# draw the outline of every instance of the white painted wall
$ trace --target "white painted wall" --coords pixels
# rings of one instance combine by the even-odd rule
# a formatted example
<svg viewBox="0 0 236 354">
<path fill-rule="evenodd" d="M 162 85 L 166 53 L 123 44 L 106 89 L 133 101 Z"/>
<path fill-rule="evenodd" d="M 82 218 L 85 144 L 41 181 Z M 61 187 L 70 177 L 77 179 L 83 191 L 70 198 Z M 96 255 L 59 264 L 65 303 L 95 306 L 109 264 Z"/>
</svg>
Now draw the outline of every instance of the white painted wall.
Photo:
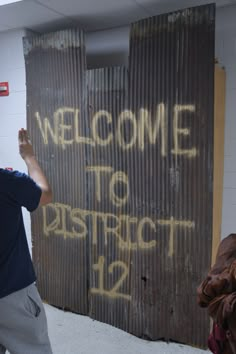
<svg viewBox="0 0 236 354">
<path fill-rule="evenodd" d="M 7 97 L 0 97 L 1 122 L 0 139 L 0 163 L 2 167 L 24 168 L 24 163 L 20 158 L 18 152 L 17 138 L 18 128 L 25 127 L 26 105 L 25 69 L 24 66 L 24 62 L 22 46 L 22 36 L 24 35 L 24 31 L 11 31 L 0 34 L 1 57 L 0 58 L 0 81 L 9 81 L 10 95 Z"/>
<path fill-rule="evenodd" d="M 0 167 L 11 167 L 22 171 L 26 171 L 24 163 L 19 156 L 17 142 L 17 133 L 19 128 L 26 126 L 26 100 L 25 71 L 22 42 L 22 37 L 27 33 L 23 30 L 17 30 L 0 33 L 0 46 L 1 50 L 0 67 L 0 82 L 5 81 L 9 81 L 10 89 L 10 97 L 0 97 L 1 128 L 0 133 Z M 222 238 L 232 232 L 236 232 L 236 116 L 235 118 L 236 107 L 236 6 L 217 10 L 216 43 L 216 56 L 222 65 L 226 67 L 227 79 L 226 106 L 225 152 L 224 190 L 223 211 Z M 89 67 L 94 67 L 114 65 L 127 65 L 128 61 L 129 39 L 129 27 L 124 27 L 106 31 L 101 31 L 94 33 L 90 33 L 86 35 L 88 61 Z M 28 213 L 24 211 L 25 224 L 28 238 L 30 241 L 30 218 Z"/>
<path fill-rule="evenodd" d="M 0 138 L 0 165 L 2 168 L 11 167 L 16 170 L 27 172 L 26 167 L 18 152 L 18 130 L 22 127 L 26 127 L 26 97 L 25 74 L 25 68 L 22 44 L 22 38 L 27 33 L 23 30 L 16 30 L 0 33 L 0 46 L 1 50 L 0 63 L 0 82 L 9 81 L 10 96 L 6 97 L 0 97 L 0 117 L 1 121 Z M 27 236 L 30 243 L 31 233 L 30 214 L 24 209 L 23 211 Z"/>
<path fill-rule="evenodd" d="M 129 26 L 103 31 L 99 31 L 86 34 L 86 44 L 87 60 L 87 64 L 88 68 L 95 68 L 109 66 L 115 66 L 124 65 L 128 66 L 129 40 Z"/>
</svg>

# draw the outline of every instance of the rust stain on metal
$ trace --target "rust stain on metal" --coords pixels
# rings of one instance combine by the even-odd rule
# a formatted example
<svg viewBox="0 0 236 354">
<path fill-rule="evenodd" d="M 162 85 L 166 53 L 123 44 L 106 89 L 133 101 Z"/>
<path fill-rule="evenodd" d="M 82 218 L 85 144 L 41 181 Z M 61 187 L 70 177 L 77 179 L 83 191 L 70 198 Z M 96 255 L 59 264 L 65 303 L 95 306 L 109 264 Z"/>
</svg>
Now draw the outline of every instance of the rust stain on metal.
<svg viewBox="0 0 236 354">
<path fill-rule="evenodd" d="M 205 313 L 198 310 L 195 299 L 196 287 L 210 265 L 211 255 L 213 114 L 214 38 L 214 5 L 209 5 L 145 19 L 132 25 L 130 35 L 130 55 L 129 70 L 119 67 L 86 71 L 85 52 L 82 32 L 77 30 L 65 31 L 36 38 L 24 39 L 27 81 L 27 92 L 28 126 L 37 150 L 37 155 L 53 186 L 55 198 L 52 204 L 43 208 L 32 216 L 33 252 L 39 287 L 44 298 L 53 305 L 89 315 L 93 318 L 113 325 L 143 338 L 154 340 L 163 338 L 200 346 L 205 346 L 209 323 Z"/>
</svg>

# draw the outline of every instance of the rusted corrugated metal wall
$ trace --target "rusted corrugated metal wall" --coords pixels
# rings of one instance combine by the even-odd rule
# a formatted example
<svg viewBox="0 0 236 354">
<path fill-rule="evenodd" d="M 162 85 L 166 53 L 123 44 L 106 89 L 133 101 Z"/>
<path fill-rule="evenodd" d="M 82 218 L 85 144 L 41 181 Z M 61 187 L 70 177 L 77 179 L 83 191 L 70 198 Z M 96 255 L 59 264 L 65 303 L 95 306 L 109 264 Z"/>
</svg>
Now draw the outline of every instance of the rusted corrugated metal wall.
<svg viewBox="0 0 236 354">
<path fill-rule="evenodd" d="M 87 77 L 89 114 L 88 120 L 92 130 L 97 145 L 87 155 L 87 176 L 89 196 L 89 209 L 93 214 L 89 225 L 90 283 L 90 316 L 101 321 L 114 325 L 128 331 L 129 325 L 130 281 L 129 275 L 130 261 L 130 254 L 129 250 L 122 252 L 120 247 L 122 232 L 121 220 L 122 216 L 127 214 L 127 205 L 125 201 L 128 194 L 126 182 L 127 161 L 124 153 L 117 141 L 117 124 L 121 113 L 127 105 L 127 97 L 128 81 L 126 68 L 115 67 L 88 71 Z"/>
<path fill-rule="evenodd" d="M 144 20 L 132 25 L 130 37 L 130 75 L 129 88 L 130 108 L 139 119 L 139 148 L 131 154 L 129 172 L 129 177 L 132 182 L 130 194 L 133 202 L 133 210 L 137 210 L 141 218 L 147 216 L 155 221 L 155 236 L 150 233 L 150 226 L 146 231 L 144 238 L 150 240 L 154 239 L 156 243 L 155 247 L 132 253 L 133 271 L 131 275 L 132 300 L 137 296 L 137 301 L 130 301 L 133 320 L 130 331 L 153 339 L 166 338 L 191 344 L 204 345 L 210 327 L 205 314 L 199 310 L 196 303 L 196 288 L 202 276 L 210 268 L 212 233 L 212 177 L 213 149 L 214 55 L 214 39 L 215 11 L 214 4 L 159 16 Z"/>
<path fill-rule="evenodd" d="M 34 248 L 33 253 L 41 295 L 51 304 L 89 315 L 94 318 L 116 326 L 143 338 L 156 339 L 164 338 L 186 343 L 204 346 L 209 330 L 209 322 L 205 313 L 198 310 L 196 303 L 196 287 L 210 266 L 212 234 L 212 184 L 214 37 L 214 6 L 210 5 L 146 19 L 131 26 L 129 72 L 124 68 L 110 68 L 87 71 L 86 75 L 83 35 L 79 30 L 65 31 L 44 36 L 24 39 L 27 79 L 28 125 L 41 163 L 53 186 L 55 202 L 34 214 L 32 220 Z"/>
<path fill-rule="evenodd" d="M 86 84 L 84 36 L 80 30 L 67 30 L 51 34 L 24 39 L 24 48 L 26 67 L 27 95 L 27 125 L 40 162 L 53 187 L 54 197 L 54 204 L 39 209 L 37 213 L 32 214 L 33 257 L 38 279 L 38 286 L 43 298 L 50 303 L 60 307 L 67 308 L 87 315 L 88 309 L 88 281 L 86 228 L 77 214 L 77 208 L 86 209 L 87 204 L 85 166 L 85 144 L 80 143 L 85 131 Z"/>
</svg>

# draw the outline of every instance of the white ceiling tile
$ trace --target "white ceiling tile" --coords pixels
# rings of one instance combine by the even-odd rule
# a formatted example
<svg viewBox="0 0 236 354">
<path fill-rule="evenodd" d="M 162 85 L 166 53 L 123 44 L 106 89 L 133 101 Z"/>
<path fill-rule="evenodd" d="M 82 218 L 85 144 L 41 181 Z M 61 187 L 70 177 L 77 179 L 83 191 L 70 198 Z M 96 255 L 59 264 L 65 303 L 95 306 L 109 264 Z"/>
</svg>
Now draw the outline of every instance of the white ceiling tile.
<svg viewBox="0 0 236 354">
<path fill-rule="evenodd" d="M 24 0 L 21 2 L 0 7 L 0 32 L 10 29 L 25 28 L 40 32 L 52 31 L 65 28 L 71 27 L 75 25 L 85 29 L 85 30 L 92 31 L 124 26 L 143 18 L 163 13 L 167 13 L 189 7 L 201 5 L 213 2 L 213 0 Z M 236 0 L 215 0 L 218 7 L 236 4 Z"/>
<path fill-rule="evenodd" d="M 8 5 L 1 7 L 0 14 L 0 23 L 7 27 L 14 28 L 23 28 L 27 27 L 29 28 L 36 23 L 46 23 L 50 21 L 55 21 L 62 17 L 62 16 L 53 11 L 48 9 L 41 5 L 33 1 L 24 1 L 17 3 Z"/>
<path fill-rule="evenodd" d="M 121 11 L 124 17 L 126 13 L 130 13 L 132 11 L 137 11 L 141 8 L 137 5 L 135 0 L 74 0 L 67 1 L 63 0 L 36 0 L 47 6 L 67 16 L 87 16 L 102 15 L 105 17 L 111 13 L 115 14 L 118 10 L 117 17 Z"/>
<path fill-rule="evenodd" d="M 60 0 L 37 0 L 42 4 L 62 14 L 71 18 L 75 24 L 84 29 L 90 31 L 109 28 L 126 25 L 132 22 L 145 17 L 148 16 L 148 12 L 134 0 L 95 0 L 72 0 L 68 1 Z"/>
</svg>

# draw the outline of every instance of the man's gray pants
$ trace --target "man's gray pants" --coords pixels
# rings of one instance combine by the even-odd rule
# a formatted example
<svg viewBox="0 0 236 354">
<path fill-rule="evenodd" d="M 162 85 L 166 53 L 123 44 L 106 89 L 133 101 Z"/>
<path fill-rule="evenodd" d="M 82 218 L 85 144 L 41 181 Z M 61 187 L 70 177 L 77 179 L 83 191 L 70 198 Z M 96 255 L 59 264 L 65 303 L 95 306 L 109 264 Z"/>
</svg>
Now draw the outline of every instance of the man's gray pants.
<svg viewBox="0 0 236 354">
<path fill-rule="evenodd" d="M 52 351 L 48 335 L 47 321 L 44 307 L 36 286 L 33 284 L 25 288 L 10 295 L 0 299 L 0 354 L 4 354 L 7 350 L 12 354 L 52 354 Z"/>
</svg>

